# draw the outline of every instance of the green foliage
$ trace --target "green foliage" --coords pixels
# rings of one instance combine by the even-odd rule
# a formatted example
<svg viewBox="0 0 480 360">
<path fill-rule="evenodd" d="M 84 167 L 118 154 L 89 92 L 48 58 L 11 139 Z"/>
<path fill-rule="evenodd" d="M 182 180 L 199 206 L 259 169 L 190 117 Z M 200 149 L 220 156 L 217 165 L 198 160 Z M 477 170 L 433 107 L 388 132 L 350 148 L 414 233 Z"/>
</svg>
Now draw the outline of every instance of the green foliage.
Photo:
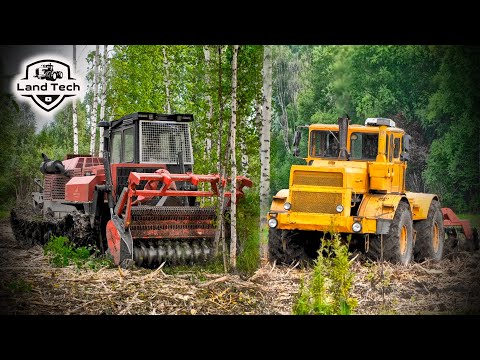
<svg viewBox="0 0 480 360">
<path fill-rule="evenodd" d="M 248 275 L 253 274 L 258 268 L 260 259 L 259 254 L 259 199 L 257 190 L 254 188 L 246 191 L 245 196 L 237 205 L 238 214 L 237 219 L 237 233 L 239 242 L 238 247 L 240 253 L 237 259 L 237 270 Z"/>
<path fill-rule="evenodd" d="M 293 313 L 297 315 L 347 315 L 351 314 L 357 304 L 357 300 L 349 296 L 355 275 L 351 269 L 351 264 L 349 259 L 348 244 L 343 244 L 339 234 L 333 234 L 330 239 L 323 238 L 321 247 L 318 251 L 319 255 L 315 262 L 312 277 L 308 284 L 301 282 L 300 289 L 293 307 Z"/>
<path fill-rule="evenodd" d="M 33 113 L 28 105 L 24 103 L 17 104 L 11 95 L 4 94 L 0 94 L 0 172 L 2 175 L 0 178 L 0 196 L 2 200 L 1 208 L 6 210 L 18 200 L 30 199 L 30 192 L 34 190 L 33 178 L 38 168 L 38 164 L 34 160 L 34 156 L 37 152 L 35 137 L 35 118 Z"/>
<path fill-rule="evenodd" d="M 70 265 L 74 265 L 78 268 L 83 268 L 95 270 L 98 270 L 103 267 L 110 266 L 113 264 L 109 259 L 99 256 L 99 252 L 96 248 L 82 247 L 75 247 L 68 238 L 61 236 L 56 237 L 52 237 L 44 247 L 44 252 L 49 258 L 51 264 L 56 267 L 65 267 Z"/>
</svg>

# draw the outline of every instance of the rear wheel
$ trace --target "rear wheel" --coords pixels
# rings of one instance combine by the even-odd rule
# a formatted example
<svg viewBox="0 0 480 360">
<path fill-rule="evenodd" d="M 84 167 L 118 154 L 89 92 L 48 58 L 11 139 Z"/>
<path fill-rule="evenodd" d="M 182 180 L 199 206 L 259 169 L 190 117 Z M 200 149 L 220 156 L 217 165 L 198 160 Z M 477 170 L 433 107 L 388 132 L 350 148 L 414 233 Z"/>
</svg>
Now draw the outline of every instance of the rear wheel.
<svg viewBox="0 0 480 360">
<path fill-rule="evenodd" d="M 395 263 L 406 265 L 410 262 L 413 254 L 413 233 L 412 216 L 409 204 L 406 202 L 401 201 L 398 205 L 388 233 L 389 234 L 383 235 L 383 256 L 385 260 Z M 380 259 L 382 251 L 381 237 L 380 235 L 370 240 L 368 256 L 376 260 Z"/>
<path fill-rule="evenodd" d="M 305 246 L 302 246 L 299 236 L 299 232 L 291 230 L 282 230 L 269 228 L 268 254 L 270 263 L 274 263 L 275 259 L 278 263 L 290 264 L 297 261 L 303 262 L 307 262 L 310 258 L 307 254 Z"/>
<path fill-rule="evenodd" d="M 418 221 L 414 225 L 416 232 L 417 230 L 415 249 L 415 260 L 421 260 L 429 258 L 435 261 L 441 260 L 443 254 L 445 237 L 444 233 L 443 218 L 439 201 L 433 200 L 428 211 L 427 219 Z"/>
</svg>

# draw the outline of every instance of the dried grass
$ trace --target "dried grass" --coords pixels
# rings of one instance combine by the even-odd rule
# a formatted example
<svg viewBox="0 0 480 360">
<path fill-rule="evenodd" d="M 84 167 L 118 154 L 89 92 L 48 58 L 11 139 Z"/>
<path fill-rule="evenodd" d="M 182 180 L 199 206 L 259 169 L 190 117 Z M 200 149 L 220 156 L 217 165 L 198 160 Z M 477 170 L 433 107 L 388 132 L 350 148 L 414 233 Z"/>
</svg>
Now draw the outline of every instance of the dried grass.
<svg viewBox="0 0 480 360">
<path fill-rule="evenodd" d="M 186 314 L 290 314 L 301 278 L 309 279 L 310 270 L 295 266 L 289 267 L 267 264 L 263 266 L 247 279 L 231 274 L 217 274 L 195 271 L 172 275 L 165 274 L 161 268 L 155 270 L 141 269 L 128 270 L 117 268 L 103 268 L 98 271 L 79 269 L 75 267 L 55 268 L 50 265 L 40 246 L 24 250 L 16 245 L 7 222 L 1 221 L 0 226 L 0 313 L 5 314 Z M 480 251 L 473 253 L 452 253 L 439 263 L 425 262 L 402 267 L 383 263 L 383 278 L 380 264 L 369 264 L 361 254 L 352 261 L 352 268 L 356 274 L 353 293 L 359 304 L 356 313 L 363 314 L 480 313 Z"/>
</svg>

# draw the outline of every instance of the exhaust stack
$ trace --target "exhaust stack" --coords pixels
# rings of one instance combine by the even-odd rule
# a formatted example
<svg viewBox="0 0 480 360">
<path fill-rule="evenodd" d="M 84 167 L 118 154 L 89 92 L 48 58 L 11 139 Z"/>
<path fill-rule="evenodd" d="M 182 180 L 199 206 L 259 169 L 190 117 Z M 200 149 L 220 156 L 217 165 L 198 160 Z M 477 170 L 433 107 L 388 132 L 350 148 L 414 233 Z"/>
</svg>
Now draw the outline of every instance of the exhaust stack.
<svg viewBox="0 0 480 360">
<path fill-rule="evenodd" d="M 339 131 L 339 135 L 340 149 L 338 157 L 339 160 L 348 160 L 349 158 L 349 154 L 347 150 L 348 125 L 350 120 L 347 115 L 347 117 L 339 117 L 338 119 Z"/>
</svg>

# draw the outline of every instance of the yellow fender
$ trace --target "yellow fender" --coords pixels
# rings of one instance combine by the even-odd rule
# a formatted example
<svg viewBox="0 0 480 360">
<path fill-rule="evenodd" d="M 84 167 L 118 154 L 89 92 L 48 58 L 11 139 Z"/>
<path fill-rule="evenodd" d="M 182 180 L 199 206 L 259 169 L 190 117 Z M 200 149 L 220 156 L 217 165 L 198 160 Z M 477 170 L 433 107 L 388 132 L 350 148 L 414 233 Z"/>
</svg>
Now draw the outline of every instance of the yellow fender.
<svg viewBox="0 0 480 360">
<path fill-rule="evenodd" d="M 370 229 L 364 229 L 369 230 L 378 234 L 387 234 L 389 230 L 391 222 L 394 216 L 399 203 L 403 199 L 409 200 L 405 195 L 397 194 L 365 194 L 358 212 L 359 216 L 369 219 L 374 219 L 377 221 L 372 225 L 376 225 L 376 228 Z"/>
<path fill-rule="evenodd" d="M 404 198 L 406 198 L 405 195 L 395 194 L 365 194 L 359 209 L 359 216 L 378 219 L 378 218 L 385 219 L 393 219 L 397 207 L 400 201 Z"/>
<path fill-rule="evenodd" d="M 419 193 L 411 192 L 406 192 L 406 196 L 410 204 L 411 204 L 413 220 L 422 220 L 427 218 L 429 209 L 432 201 L 435 200 L 439 201 L 438 195 L 433 194 Z"/>
<path fill-rule="evenodd" d="M 438 200 L 438 195 L 432 194 L 406 192 L 406 195 L 398 194 L 366 194 L 363 199 L 359 209 L 359 216 L 369 219 L 376 219 L 376 234 L 387 234 L 391 221 L 395 215 L 396 210 L 400 201 L 404 199 L 409 203 L 412 213 L 412 217 L 413 221 L 426 219 L 429 211 L 430 205 L 433 200 Z"/>
<path fill-rule="evenodd" d="M 276 195 L 273 196 L 272 202 L 270 210 L 272 212 L 286 212 L 286 211 L 283 207 L 283 205 L 287 200 L 289 196 L 289 189 L 283 189 L 279 191 L 278 191 Z"/>
</svg>

